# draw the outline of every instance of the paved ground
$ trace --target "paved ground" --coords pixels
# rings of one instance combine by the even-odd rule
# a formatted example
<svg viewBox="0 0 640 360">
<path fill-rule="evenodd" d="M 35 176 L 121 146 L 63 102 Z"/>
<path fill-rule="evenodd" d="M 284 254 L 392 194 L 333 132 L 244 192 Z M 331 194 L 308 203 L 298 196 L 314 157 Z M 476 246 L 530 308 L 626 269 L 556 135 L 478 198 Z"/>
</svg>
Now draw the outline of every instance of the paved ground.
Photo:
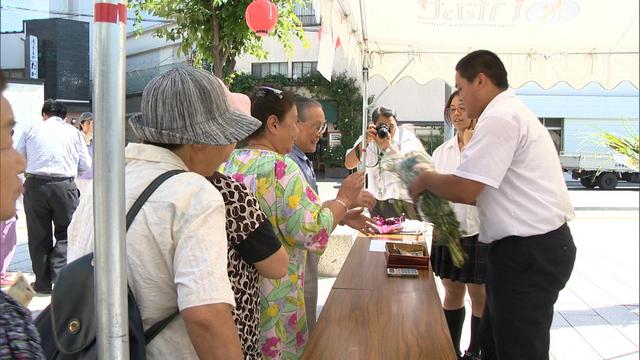
<svg viewBox="0 0 640 360">
<path fill-rule="evenodd" d="M 576 184 L 569 182 L 570 194 L 578 216 L 570 224 L 578 250 L 576 264 L 571 278 L 567 286 L 561 293 L 555 308 L 554 321 L 551 332 L 551 357 L 556 360 L 625 359 L 639 359 L 639 272 L 639 201 L 638 184 L 627 184 L 628 189 L 620 189 L 612 191 L 586 190 Z M 24 271 L 28 277 L 32 277 L 27 245 L 26 229 L 23 213 L 18 224 L 18 247 L 9 271 Z M 339 183 L 331 179 L 326 179 L 319 182 L 322 199 L 330 199 L 335 197 Z M 335 278 L 325 278 L 320 280 L 319 299 L 319 309 L 323 306 Z M 29 307 L 36 312 L 45 307 L 49 301 L 48 296 L 37 296 Z M 466 347 L 469 332 L 467 320 L 461 344 Z M 438 281 L 440 296 L 444 293 Z M 472 311 L 467 303 L 467 315 Z M 350 231 L 341 227 L 340 232 Z"/>
</svg>

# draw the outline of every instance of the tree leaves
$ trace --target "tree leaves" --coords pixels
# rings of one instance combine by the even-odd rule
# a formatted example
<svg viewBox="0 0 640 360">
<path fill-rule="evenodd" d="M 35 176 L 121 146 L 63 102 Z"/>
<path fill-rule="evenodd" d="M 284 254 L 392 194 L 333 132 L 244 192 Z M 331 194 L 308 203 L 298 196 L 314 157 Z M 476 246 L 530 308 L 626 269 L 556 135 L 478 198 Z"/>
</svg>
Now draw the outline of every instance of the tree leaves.
<svg viewBox="0 0 640 360">
<path fill-rule="evenodd" d="M 146 12 L 152 15 L 175 21 L 175 23 L 155 30 L 155 34 L 160 37 L 172 41 L 181 41 L 179 51 L 192 60 L 194 64 L 203 67 L 213 64 L 214 73 L 220 78 L 232 72 L 237 57 L 244 53 L 252 55 L 258 58 L 265 58 L 268 54 L 262 47 L 262 39 L 252 32 L 245 23 L 244 14 L 251 0 L 137 0 L 130 0 L 129 5 L 136 13 L 136 29 L 142 28 L 138 25 L 142 22 L 141 12 Z M 294 12 L 294 6 L 301 0 L 273 0 L 279 9 L 278 20 L 276 27 L 271 36 L 275 37 L 282 45 L 290 57 L 293 53 L 293 42 L 294 36 L 307 44 L 301 22 Z"/>
</svg>

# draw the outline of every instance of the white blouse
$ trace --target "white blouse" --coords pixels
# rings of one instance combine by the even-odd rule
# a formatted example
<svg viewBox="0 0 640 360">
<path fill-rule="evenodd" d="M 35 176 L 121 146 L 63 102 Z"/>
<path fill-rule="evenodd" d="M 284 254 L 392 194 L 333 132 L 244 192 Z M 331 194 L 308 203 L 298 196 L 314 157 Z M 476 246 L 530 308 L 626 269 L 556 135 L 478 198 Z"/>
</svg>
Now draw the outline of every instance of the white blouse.
<svg viewBox="0 0 640 360">
<path fill-rule="evenodd" d="M 443 174 L 452 174 L 461 162 L 462 155 L 457 142 L 457 137 L 454 137 L 436 148 L 432 155 L 435 165 L 436 171 Z M 479 233 L 479 220 L 477 208 L 471 205 L 452 203 L 453 209 L 460 224 L 460 228 L 463 232 L 464 236 L 471 236 Z"/>
</svg>

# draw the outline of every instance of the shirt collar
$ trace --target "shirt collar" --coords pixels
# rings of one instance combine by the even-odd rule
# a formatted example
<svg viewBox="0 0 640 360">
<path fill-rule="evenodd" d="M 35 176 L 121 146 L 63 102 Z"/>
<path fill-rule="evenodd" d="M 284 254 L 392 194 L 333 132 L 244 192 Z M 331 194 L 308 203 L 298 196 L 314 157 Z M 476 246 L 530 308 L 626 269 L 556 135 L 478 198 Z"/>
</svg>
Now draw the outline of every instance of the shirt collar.
<svg viewBox="0 0 640 360">
<path fill-rule="evenodd" d="M 496 106 L 502 101 L 508 98 L 515 97 L 515 92 L 512 88 L 508 88 L 497 95 L 490 101 L 483 112 L 484 113 L 489 110 Z"/>
<path fill-rule="evenodd" d="M 454 135 L 454 137 L 450 139 L 445 142 L 444 147 L 448 149 L 452 147 L 457 146 L 457 135 Z"/>
<path fill-rule="evenodd" d="M 190 171 L 181 158 L 171 151 L 157 146 L 147 144 L 129 143 L 125 149 L 125 154 L 126 162 L 137 160 L 152 162 L 165 163 L 173 165 L 185 171 Z"/>
<path fill-rule="evenodd" d="M 65 120 L 59 117 L 55 116 L 52 116 L 45 120 L 46 121 L 52 120 L 63 123 L 65 122 Z"/>
<path fill-rule="evenodd" d="M 298 146 L 294 144 L 291 154 L 304 161 L 308 161 L 308 157 L 306 155 Z"/>
</svg>

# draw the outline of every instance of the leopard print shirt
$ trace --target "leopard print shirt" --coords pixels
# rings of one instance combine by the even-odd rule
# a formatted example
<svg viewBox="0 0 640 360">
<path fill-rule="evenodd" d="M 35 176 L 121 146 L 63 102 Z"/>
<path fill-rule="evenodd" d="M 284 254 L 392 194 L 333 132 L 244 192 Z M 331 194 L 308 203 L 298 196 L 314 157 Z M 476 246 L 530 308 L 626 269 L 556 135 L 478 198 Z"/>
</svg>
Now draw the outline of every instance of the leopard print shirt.
<svg viewBox="0 0 640 360">
<path fill-rule="evenodd" d="M 225 204 L 226 212 L 226 226 L 228 242 L 228 274 L 235 297 L 236 306 L 233 312 L 234 319 L 237 327 L 245 359 L 261 359 L 262 355 L 259 345 L 260 328 L 259 285 L 259 275 L 257 270 L 254 266 L 243 259 L 235 246 L 246 239 L 249 234 L 258 228 L 260 224 L 266 220 L 266 216 L 259 207 L 257 200 L 243 184 L 235 181 L 224 175 L 217 173 L 208 180 L 221 192 Z"/>
</svg>

